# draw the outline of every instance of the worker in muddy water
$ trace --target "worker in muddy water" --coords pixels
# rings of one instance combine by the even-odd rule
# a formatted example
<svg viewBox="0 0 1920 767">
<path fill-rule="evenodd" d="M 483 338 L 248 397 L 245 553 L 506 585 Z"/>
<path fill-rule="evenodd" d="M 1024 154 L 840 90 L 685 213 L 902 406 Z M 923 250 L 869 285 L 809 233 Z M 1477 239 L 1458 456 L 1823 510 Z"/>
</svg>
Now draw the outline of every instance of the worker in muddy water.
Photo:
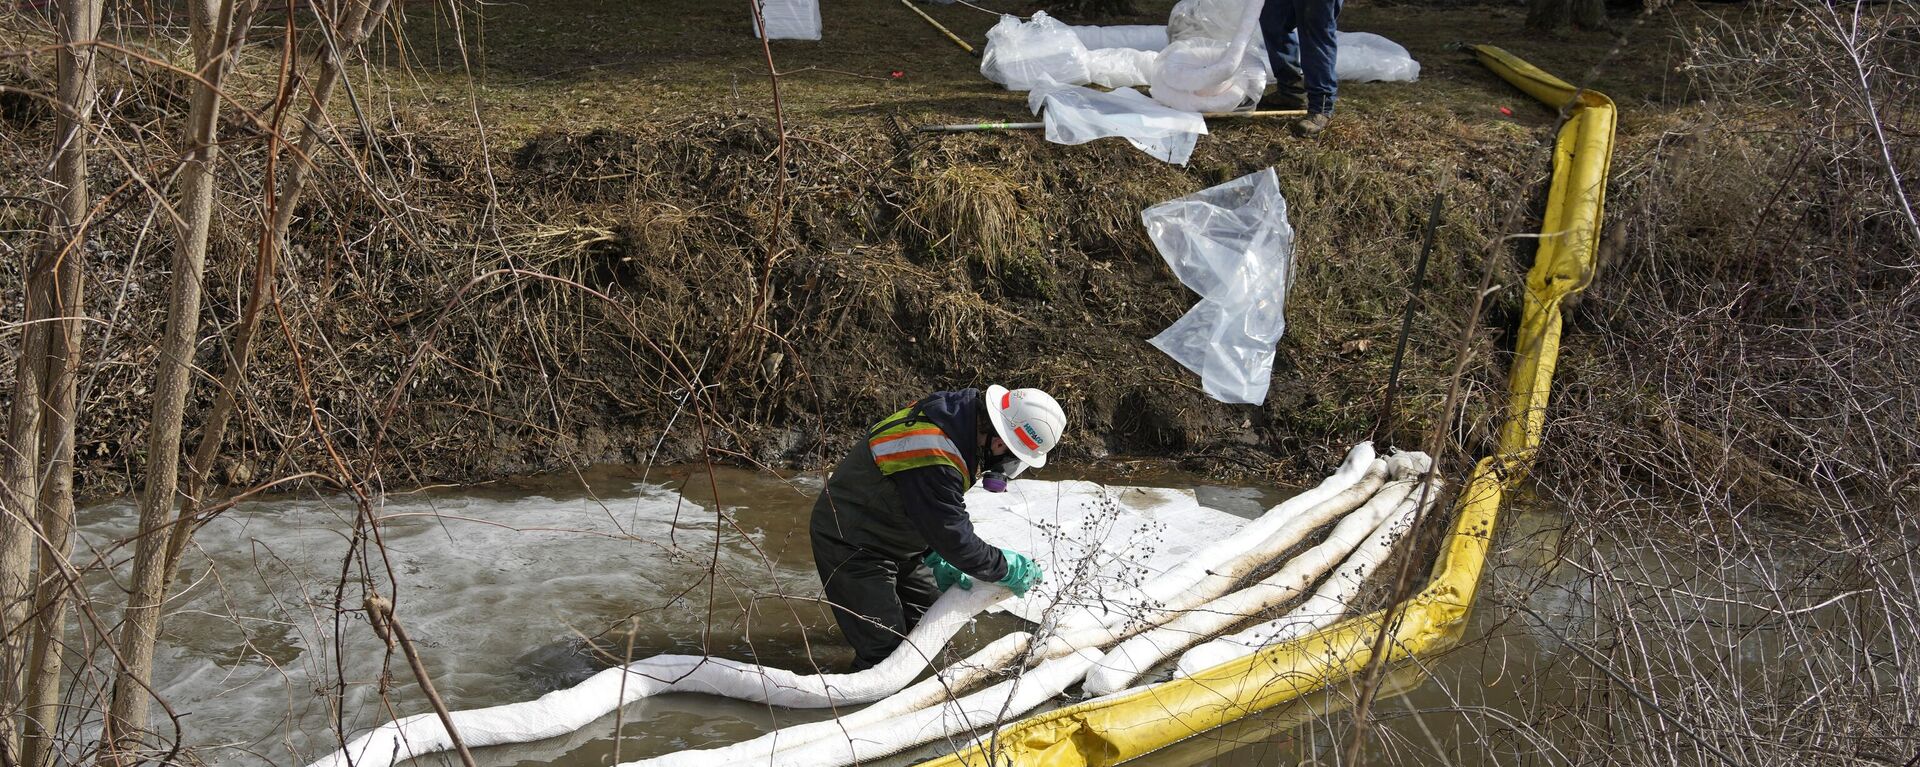
<svg viewBox="0 0 1920 767">
<path fill-rule="evenodd" d="M 991 545 L 976 536 L 962 496 L 977 482 L 990 491 L 1005 491 L 1006 482 L 1027 467 L 1040 467 L 1065 430 L 1065 413 L 1051 396 L 1041 390 L 989 387 L 983 392 L 975 388 L 937 392 L 877 422 L 837 466 L 814 505 L 810 527 L 815 563 L 840 628 L 855 651 L 854 671 L 874 666 L 893 652 L 941 592 L 955 585 L 971 589 L 973 579 L 1000 584 L 1020 595 L 1042 579 L 1041 569 L 1028 555 Z"/>
</svg>

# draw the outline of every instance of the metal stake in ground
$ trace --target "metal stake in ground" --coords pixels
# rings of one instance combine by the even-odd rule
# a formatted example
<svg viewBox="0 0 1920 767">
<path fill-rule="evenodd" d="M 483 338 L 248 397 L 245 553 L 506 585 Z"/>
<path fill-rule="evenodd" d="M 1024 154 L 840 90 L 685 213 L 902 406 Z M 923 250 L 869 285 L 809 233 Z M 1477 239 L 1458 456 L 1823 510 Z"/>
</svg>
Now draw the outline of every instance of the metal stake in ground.
<svg viewBox="0 0 1920 767">
<path fill-rule="evenodd" d="M 1399 379 L 1412 321 L 1419 295 L 1424 285 L 1424 275 L 1435 240 L 1437 227 L 1443 208 L 1444 192 L 1435 194 L 1430 207 L 1429 217 L 1424 229 L 1423 240 L 1409 297 L 1404 310 L 1402 323 L 1389 374 L 1389 380 L 1380 414 L 1376 422 L 1373 437 L 1383 438 L 1391 434 L 1399 383 Z"/>
</svg>

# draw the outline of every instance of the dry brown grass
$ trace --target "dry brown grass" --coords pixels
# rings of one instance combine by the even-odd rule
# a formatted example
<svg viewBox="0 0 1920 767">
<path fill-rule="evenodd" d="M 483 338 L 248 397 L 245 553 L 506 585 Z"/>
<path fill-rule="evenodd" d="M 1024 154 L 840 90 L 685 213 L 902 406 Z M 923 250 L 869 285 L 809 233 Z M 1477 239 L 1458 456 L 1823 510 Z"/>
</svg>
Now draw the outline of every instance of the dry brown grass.
<svg viewBox="0 0 1920 767">
<path fill-rule="evenodd" d="M 1033 193 L 1008 177 L 1005 171 L 979 165 L 963 164 L 929 170 L 923 178 L 916 179 L 914 201 L 907 206 L 904 217 L 926 238 L 926 246 L 936 259 L 943 254 L 957 254 L 979 265 L 989 275 L 997 275 L 1001 261 L 1034 250 L 1040 232 L 1020 199 Z"/>
</svg>

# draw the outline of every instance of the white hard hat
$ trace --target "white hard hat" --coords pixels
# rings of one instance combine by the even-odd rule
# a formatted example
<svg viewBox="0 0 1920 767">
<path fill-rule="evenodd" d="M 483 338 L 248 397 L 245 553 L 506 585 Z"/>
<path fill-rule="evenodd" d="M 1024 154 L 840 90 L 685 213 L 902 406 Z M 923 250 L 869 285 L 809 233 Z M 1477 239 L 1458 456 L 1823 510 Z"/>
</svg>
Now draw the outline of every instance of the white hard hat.
<svg viewBox="0 0 1920 767">
<path fill-rule="evenodd" d="M 1066 425 L 1065 413 L 1055 399 L 1042 390 L 1031 388 L 1011 390 L 991 384 L 986 391 L 985 404 L 990 419 L 997 433 L 1014 455 L 1024 464 L 1037 468 L 1045 465 L 1046 453 L 1059 443 Z"/>
</svg>

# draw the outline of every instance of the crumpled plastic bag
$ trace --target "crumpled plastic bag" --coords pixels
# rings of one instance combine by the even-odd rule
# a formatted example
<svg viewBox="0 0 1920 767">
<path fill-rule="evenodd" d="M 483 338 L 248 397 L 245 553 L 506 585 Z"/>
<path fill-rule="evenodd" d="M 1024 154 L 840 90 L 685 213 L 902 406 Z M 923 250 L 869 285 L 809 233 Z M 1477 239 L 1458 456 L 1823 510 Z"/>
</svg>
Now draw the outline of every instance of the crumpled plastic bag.
<svg viewBox="0 0 1920 767">
<path fill-rule="evenodd" d="M 1161 160 L 1180 165 L 1186 164 L 1200 135 L 1207 132 L 1205 119 L 1197 113 L 1171 109 L 1130 88 L 1102 92 L 1076 85 L 1051 85 L 1034 90 L 1029 97 L 1029 109 L 1043 117 L 1047 141 L 1073 146 L 1103 137 L 1121 137 L 1144 152 Z"/>
<path fill-rule="evenodd" d="M 757 0 L 760 4 L 760 19 L 765 27 L 767 39 L 789 39 L 820 40 L 822 25 L 818 0 Z M 757 37 L 760 30 L 756 25 L 755 32 Z"/>
<path fill-rule="evenodd" d="M 1088 49 L 1068 26 L 1042 12 L 1037 12 L 1026 22 L 1007 14 L 987 33 L 988 42 L 982 57 L 981 72 L 986 78 L 1014 91 L 1028 91 L 1040 86 L 1054 84 L 1080 84 L 1090 82 L 1087 60 Z"/>
<path fill-rule="evenodd" d="M 1413 59 L 1406 48 L 1380 35 L 1362 32 L 1339 32 L 1337 39 L 1336 79 L 1340 81 L 1400 81 L 1409 82 L 1417 80 L 1421 65 Z"/>
<path fill-rule="evenodd" d="M 1201 377 L 1203 390 L 1210 396 L 1227 403 L 1258 404 L 1264 401 L 1270 384 L 1276 345 L 1285 328 L 1284 307 L 1292 276 L 1293 234 L 1275 172 L 1269 168 L 1196 193 L 1149 207 L 1141 215 L 1150 239 L 1181 282 L 1202 297 L 1189 312 L 1149 342 Z"/>
</svg>

